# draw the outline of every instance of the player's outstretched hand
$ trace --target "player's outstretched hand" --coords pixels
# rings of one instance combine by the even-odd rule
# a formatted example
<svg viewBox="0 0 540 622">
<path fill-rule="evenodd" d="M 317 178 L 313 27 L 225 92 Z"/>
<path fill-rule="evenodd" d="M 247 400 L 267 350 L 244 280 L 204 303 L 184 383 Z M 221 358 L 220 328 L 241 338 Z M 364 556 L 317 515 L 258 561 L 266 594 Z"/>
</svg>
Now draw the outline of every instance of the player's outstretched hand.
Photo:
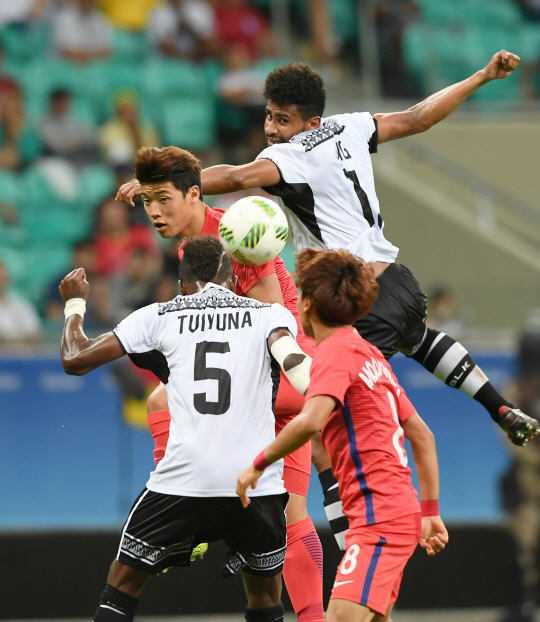
<svg viewBox="0 0 540 622">
<path fill-rule="evenodd" d="M 422 517 L 421 530 L 421 534 L 419 542 L 420 546 L 425 549 L 428 555 L 432 556 L 444 549 L 449 539 L 448 533 L 440 516 L 428 516 Z"/>
<path fill-rule="evenodd" d="M 86 278 L 86 274 L 84 268 L 77 268 L 68 274 L 61 282 L 59 286 L 59 291 L 65 304 L 70 298 L 83 298 L 84 300 L 88 300 L 89 292 L 89 284 Z"/>
<path fill-rule="evenodd" d="M 520 57 L 504 50 L 502 50 L 494 55 L 490 61 L 483 70 L 488 80 L 501 79 L 508 77 L 514 69 L 516 69 L 520 62 Z"/>
<path fill-rule="evenodd" d="M 237 481 L 237 487 L 236 491 L 241 501 L 244 508 L 247 508 L 250 502 L 247 492 L 248 488 L 256 489 L 258 479 L 259 479 L 264 472 L 258 470 L 251 464 L 247 469 L 240 474 Z"/>
<path fill-rule="evenodd" d="M 141 186 L 140 182 L 136 179 L 132 179 L 132 180 L 122 185 L 119 189 L 115 198 L 115 200 L 120 201 L 128 205 L 134 206 L 134 200 L 135 200 L 141 197 Z"/>
</svg>

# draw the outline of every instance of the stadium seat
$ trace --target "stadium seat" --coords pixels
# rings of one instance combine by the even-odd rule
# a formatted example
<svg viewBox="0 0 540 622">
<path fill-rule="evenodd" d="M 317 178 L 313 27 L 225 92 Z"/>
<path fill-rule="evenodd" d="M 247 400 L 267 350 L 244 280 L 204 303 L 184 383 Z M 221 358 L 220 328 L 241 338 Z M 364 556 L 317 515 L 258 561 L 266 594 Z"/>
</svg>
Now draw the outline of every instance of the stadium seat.
<svg viewBox="0 0 540 622">
<path fill-rule="evenodd" d="M 93 102 L 103 121 L 113 113 L 115 97 L 121 92 L 126 91 L 134 92 L 138 95 L 142 94 L 140 66 L 135 62 L 125 62 L 112 60 L 93 63 L 86 69 L 85 77 L 86 87 L 86 98 Z"/>
<path fill-rule="evenodd" d="M 4 263 L 8 270 L 10 276 L 10 280 L 13 287 L 18 290 L 23 288 L 28 271 L 27 260 L 27 254 L 24 250 L 9 248 L 0 244 L 0 260 Z"/>
<path fill-rule="evenodd" d="M 177 98 L 168 99 L 163 102 L 161 110 L 162 122 L 162 135 L 164 144 L 177 146 L 187 149 L 201 150 L 208 148 L 214 143 L 216 136 L 214 102 L 213 98 Z"/>
<path fill-rule="evenodd" d="M 522 20 L 522 16 L 517 4 L 511 0 L 470 0 L 461 0 L 461 3 L 457 2 L 456 4 L 461 4 L 462 9 L 461 14 L 461 21 L 476 24 L 483 29 L 487 30 L 493 27 L 501 29 L 512 28 L 520 24 Z"/>
<path fill-rule="evenodd" d="M 0 42 L 7 56 L 17 62 L 24 63 L 43 56 L 47 50 L 49 41 L 49 29 L 47 24 L 43 23 L 34 23 L 30 28 L 22 28 L 16 25 L 8 25 L 0 30 Z"/>
<path fill-rule="evenodd" d="M 151 46 L 145 33 L 117 28 L 113 29 L 113 55 L 116 60 L 127 61 L 141 61 L 147 57 Z"/>
<path fill-rule="evenodd" d="M 58 88 L 63 88 L 69 91 L 72 95 L 85 97 L 86 93 L 86 86 L 85 71 L 76 65 L 60 59 L 49 58 L 37 60 L 26 66 L 19 78 L 23 85 L 27 101 L 37 98 L 46 101 L 52 91 Z"/>
<path fill-rule="evenodd" d="M 60 274 L 67 273 L 71 266 L 72 256 L 71 246 L 56 241 L 52 244 L 49 240 L 47 243 L 30 245 L 26 253 L 26 275 L 21 284 L 23 291 L 33 302 L 39 306 L 44 302 L 43 297 L 52 280 Z"/>
<path fill-rule="evenodd" d="M 79 206 L 87 211 L 91 212 L 107 197 L 114 193 L 116 189 L 115 184 L 114 175 L 109 167 L 97 164 L 85 168 L 80 177 Z"/>
<path fill-rule="evenodd" d="M 201 97 L 213 97 L 205 71 L 201 71 L 200 66 L 186 61 L 177 61 L 169 59 L 153 59 L 146 63 L 143 69 L 143 86 L 146 98 L 154 103 L 162 102 L 164 98 L 177 97 Z"/>
</svg>

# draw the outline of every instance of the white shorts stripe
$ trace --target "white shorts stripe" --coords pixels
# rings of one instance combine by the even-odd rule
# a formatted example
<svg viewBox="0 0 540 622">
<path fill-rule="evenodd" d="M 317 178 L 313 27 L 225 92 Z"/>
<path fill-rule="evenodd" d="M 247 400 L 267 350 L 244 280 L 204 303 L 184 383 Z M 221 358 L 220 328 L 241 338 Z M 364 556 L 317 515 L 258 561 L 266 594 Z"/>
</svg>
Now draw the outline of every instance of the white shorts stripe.
<svg viewBox="0 0 540 622">
<path fill-rule="evenodd" d="M 149 490 L 147 489 L 140 497 L 136 504 L 135 504 L 126 521 L 123 529 L 121 535 L 119 547 L 117 554 L 117 559 L 119 558 L 125 534 L 131 518 L 133 514 L 146 495 L 148 494 Z"/>
<path fill-rule="evenodd" d="M 440 332 L 434 340 L 431 346 L 422 363 L 425 363 L 426 360 L 429 355 L 438 342 L 447 334 Z"/>
</svg>

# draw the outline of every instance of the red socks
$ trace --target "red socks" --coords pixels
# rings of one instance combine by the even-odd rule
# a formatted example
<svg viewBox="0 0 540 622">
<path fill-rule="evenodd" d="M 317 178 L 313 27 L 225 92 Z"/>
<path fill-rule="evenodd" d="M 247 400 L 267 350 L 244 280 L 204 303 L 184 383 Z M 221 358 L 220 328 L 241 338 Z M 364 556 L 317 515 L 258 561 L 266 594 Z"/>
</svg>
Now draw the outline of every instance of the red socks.
<svg viewBox="0 0 540 622">
<path fill-rule="evenodd" d="M 153 412 L 147 414 L 147 421 L 155 443 L 155 448 L 153 452 L 156 465 L 157 465 L 164 455 L 169 435 L 169 430 L 171 418 L 169 410 L 167 410 Z"/>
<path fill-rule="evenodd" d="M 317 620 L 324 620 L 322 584 L 323 553 L 319 538 L 311 520 L 308 516 L 306 519 L 287 525 L 287 549 L 283 574 L 288 593 L 298 618 L 299 622 L 313 622 Z"/>
</svg>

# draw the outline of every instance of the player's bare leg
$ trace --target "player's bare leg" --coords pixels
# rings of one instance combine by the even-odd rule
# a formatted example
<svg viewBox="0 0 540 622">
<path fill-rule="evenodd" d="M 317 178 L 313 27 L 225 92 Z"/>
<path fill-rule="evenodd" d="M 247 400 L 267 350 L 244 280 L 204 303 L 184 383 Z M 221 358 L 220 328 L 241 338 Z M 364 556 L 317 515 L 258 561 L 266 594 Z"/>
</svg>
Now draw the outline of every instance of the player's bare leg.
<svg viewBox="0 0 540 622">
<path fill-rule="evenodd" d="M 150 575 L 144 571 L 130 567 L 115 560 L 109 571 L 106 588 L 101 595 L 99 605 L 93 620 L 97 622 L 131 622 L 136 612 L 139 594 Z"/>
<path fill-rule="evenodd" d="M 331 599 L 329 605 L 326 617 L 326 622 L 392 622 L 390 618 L 392 607 L 391 605 L 384 616 L 378 614 L 369 608 L 354 602 L 342 599 Z"/>
<path fill-rule="evenodd" d="M 282 582 L 281 573 L 273 577 L 259 577 L 248 573 L 244 572 L 242 573 L 246 595 L 248 600 L 248 605 L 245 611 L 245 619 L 249 622 L 282 622 L 284 615 L 284 608 L 281 600 Z"/>
</svg>

